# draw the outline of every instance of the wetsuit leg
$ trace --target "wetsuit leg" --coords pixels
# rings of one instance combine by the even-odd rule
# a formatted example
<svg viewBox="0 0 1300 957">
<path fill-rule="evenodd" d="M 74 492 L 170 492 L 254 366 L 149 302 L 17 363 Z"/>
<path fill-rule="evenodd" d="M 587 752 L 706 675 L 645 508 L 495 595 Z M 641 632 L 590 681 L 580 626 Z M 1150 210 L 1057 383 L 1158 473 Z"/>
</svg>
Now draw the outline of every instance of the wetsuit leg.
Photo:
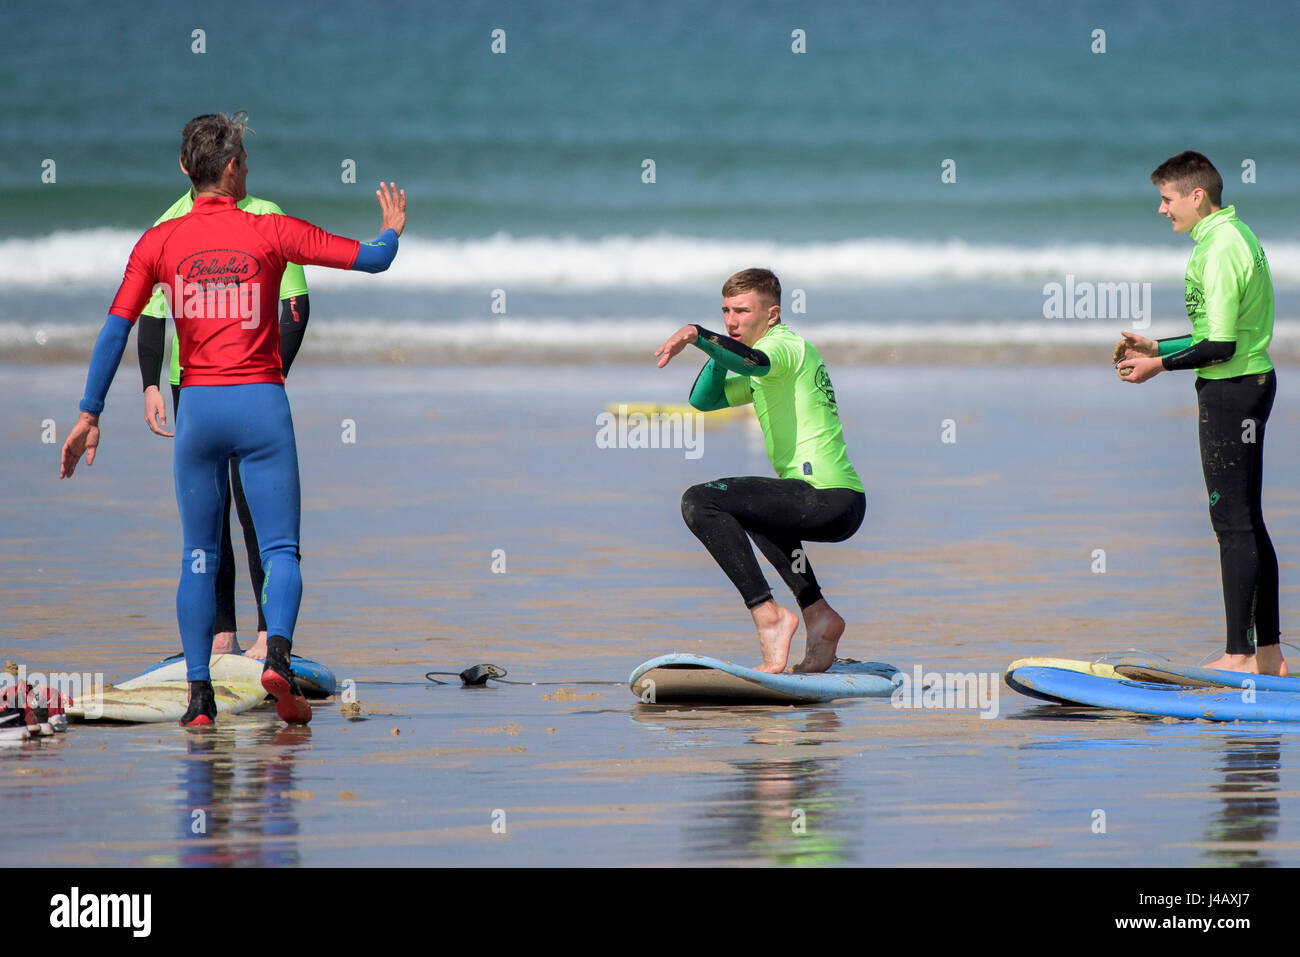
<svg viewBox="0 0 1300 957">
<path fill-rule="evenodd" d="M 252 519 L 240 476 L 237 459 L 232 459 L 230 477 L 233 499 L 243 531 L 251 584 L 258 613 L 258 632 L 267 631 L 265 613 L 261 600 L 264 578 L 256 529 Z M 303 295 L 281 301 L 280 321 L 282 372 L 287 378 L 293 360 L 299 349 L 309 318 L 309 296 Z"/>
<path fill-rule="evenodd" d="M 228 483 L 223 506 L 220 551 L 220 568 L 216 581 L 216 613 L 214 621 L 214 633 L 236 632 L 235 595 L 235 566 L 231 535 L 231 488 Z M 233 461 L 228 467 L 233 471 L 234 467 Z"/>
<path fill-rule="evenodd" d="M 258 614 L 258 632 L 267 631 L 261 596 L 264 579 L 257 537 L 239 475 L 237 458 L 231 458 L 229 472 L 230 483 L 223 523 L 221 546 L 221 569 L 218 574 L 217 591 L 217 608 L 213 632 L 236 631 L 236 624 L 233 549 L 230 534 L 229 505 L 233 501 L 243 530 L 251 582 Z M 179 386 L 172 384 L 173 406 L 173 422 L 176 421 L 181 391 Z"/>
<path fill-rule="evenodd" d="M 243 531 L 244 541 L 255 603 L 258 610 L 258 632 L 266 631 L 265 615 L 260 599 L 264 578 L 257 535 L 240 476 L 238 459 L 231 458 L 230 480 L 233 499 Z"/>
<path fill-rule="evenodd" d="M 1263 520 L 1262 503 L 1263 440 L 1276 389 L 1274 372 L 1219 380 L 1197 379 L 1200 445 L 1211 521 L 1219 541 L 1226 624 L 1226 649 L 1229 654 L 1253 655 L 1256 645 L 1274 645 L 1280 641 L 1278 566 L 1277 556 Z"/>
<path fill-rule="evenodd" d="M 241 399 L 247 409 L 245 428 L 234 451 L 239 458 L 240 476 L 259 543 L 264 579 L 259 601 L 264 611 L 268 637 L 280 636 L 291 642 L 301 599 L 302 583 L 299 564 L 300 492 L 296 447 L 289 404 L 282 385 L 252 384 L 232 388 L 248 391 Z"/>
<path fill-rule="evenodd" d="M 722 478 L 687 490 L 682 499 L 683 518 L 737 588 L 749 609 L 756 607 L 773 597 L 747 538 L 752 537 L 792 591 L 802 609 L 823 597 L 801 542 L 806 541 L 843 542 L 858 530 L 865 513 L 865 494 L 849 489 L 818 489 L 799 479 Z"/>
<path fill-rule="evenodd" d="M 222 391 L 214 387 L 188 389 L 186 418 L 177 418 L 174 445 L 174 482 L 182 529 L 182 558 L 176 605 L 179 628 L 187 665 L 187 681 L 210 680 L 208 664 L 212 646 L 216 605 L 215 583 L 220 561 L 219 548 L 222 507 L 226 496 L 227 462 L 230 454 L 228 430 L 219 420 L 220 406 L 209 401 L 209 393 Z"/>
<path fill-rule="evenodd" d="M 750 529 L 749 535 L 788 586 L 801 609 L 813 604 L 823 597 L 801 540 L 796 537 L 784 536 L 772 537 Z"/>
<path fill-rule="evenodd" d="M 234 632 L 236 628 L 233 550 L 230 543 L 229 516 L 231 497 L 228 487 L 222 512 L 222 526 L 219 564 L 216 572 L 215 591 L 215 606 L 212 629 L 213 634 L 224 632 Z M 181 392 L 179 385 L 171 384 L 173 403 L 173 423 L 176 424 Z M 231 480 L 236 476 L 233 463 L 230 470 Z M 261 615 L 259 605 L 259 623 Z"/>
</svg>

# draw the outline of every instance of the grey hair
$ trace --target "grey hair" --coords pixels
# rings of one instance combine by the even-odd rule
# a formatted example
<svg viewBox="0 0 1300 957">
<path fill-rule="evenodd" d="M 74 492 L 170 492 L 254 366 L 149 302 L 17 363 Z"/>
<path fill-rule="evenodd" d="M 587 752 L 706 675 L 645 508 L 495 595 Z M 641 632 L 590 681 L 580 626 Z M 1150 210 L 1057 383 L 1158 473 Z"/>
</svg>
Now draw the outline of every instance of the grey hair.
<svg viewBox="0 0 1300 957">
<path fill-rule="evenodd" d="M 248 113 L 241 110 L 229 116 L 223 113 L 199 115 L 188 122 L 183 129 L 180 160 L 196 189 L 203 189 L 218 183 L 227 164 L 243 150 L 243 135 L 255 133 L 247 124 Z"/>
</svg>

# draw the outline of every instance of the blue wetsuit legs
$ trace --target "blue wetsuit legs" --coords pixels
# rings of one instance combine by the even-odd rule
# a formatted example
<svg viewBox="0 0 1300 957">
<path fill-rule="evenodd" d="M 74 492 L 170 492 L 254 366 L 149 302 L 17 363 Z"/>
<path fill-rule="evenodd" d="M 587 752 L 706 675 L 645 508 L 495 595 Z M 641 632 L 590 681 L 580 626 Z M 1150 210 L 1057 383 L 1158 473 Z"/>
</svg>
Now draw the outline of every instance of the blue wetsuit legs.
<svg viewBox="0 0 1300 957">
<path fill-rule="evenodd" d="M 216 605 L 215 585 L 230 455 L 240 458 L 240 474 L 261 548 L 261 558 L 266 577 L 260 599 L 266 617 L 268 633 L 292 640 L 303 588 L 299 566 L 300 492 L 295 440 L 288 400 L 281 385 L 262 383 L 228 386 L 185 387 L 186 416 L 177 416 L 174 456 L 174 477 L 182 527 L 183 549 L 180 581 L 177 594 L 177 614 L 187 665 L 187 680 L 207 680 Z"/>
</svg>

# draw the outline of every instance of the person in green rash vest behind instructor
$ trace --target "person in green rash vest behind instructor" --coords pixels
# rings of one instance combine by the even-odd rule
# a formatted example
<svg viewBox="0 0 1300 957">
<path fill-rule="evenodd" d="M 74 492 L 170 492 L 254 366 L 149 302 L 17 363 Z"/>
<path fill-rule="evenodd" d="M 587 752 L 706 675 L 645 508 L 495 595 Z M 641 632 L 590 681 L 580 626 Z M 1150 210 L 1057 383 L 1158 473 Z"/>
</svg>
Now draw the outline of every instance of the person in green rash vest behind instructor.
<svg viewBox="0 0 1300 957">
<path fill-rule="evenodd" d="M 241 653 L 236 631 L 236 583 L 234 553 L 232 546 L 230 512 L 233 503 L 243 530 L 250 578 L 258 615 L 258 636 L 255 643 L 242 653 L 252 658 L 265 658 L 267 631 L 260 597 L 265 575 L 260 560 L 258 539 L 240 477 L 237 457 L 229 461 L 229 483 L 224 507 L 219 568 L 215 585 L 217 597 L 213 654 Z M 165 402 L 159 388 L 168 305 L 162 291 L 158 289 L 141 314 L 138 324 L 138 357 L 144 388 L 145 422 L 156 435 L 173 438 L 174 433 L 166 431 Z M 303 338 L 309 317 L 310 305 L 304 269 L 300 264 L 286 263 L 279 289 L 280 309 L 279 321 L 282 373 L 286 378 Z M 180 401 L 181 370 L 177 337 L 174 332 L 171 355 L 170 378 L 174 421 Z M 237 203 L 237 208 L 254 215 L 284 214 L 278 204 L 248 195 Z M 194 189 L 189 189 L 155 221 L 155 225 L 187 215 L 194 207 Z M 189 176 L 181 162 L 181 171 Z"/>
<path fill-rule="evenodd" d="M 745 477 L 723 478 L 689 488 L 682 498 L 682 517 L 741 593 L 757 629 L 763 660 L 759 670 L 775 674 L 784 671 L 799 617 L 775 603 L 749 542 L 752 538 L 793 592 L 803 615 L 807 640 L 804 660 L 792 670 L 824 673 L 834 662 L 845 623 L 824 598 L 802 545 L 803 541 L 842 542 L 857 532 L 866 511 L 863 486 L 847 455 L 834 389 L 818 350 L 781 323 L 781 286 L 776 276 L 767 269 L 746 269 L 731 276 L 722 287 L 724 335 L 690 324 L 680 329 L 656 351 L 661 369 L 688 345 L 694 345 L 709 357 L 691 392 L 691 405 L 703 412 L 753 403 L 765 440 L 766 452 L 779 478 Z"/>
<path fill-rule="evenodd" d="M 1234 206 L 1222 206 L 1222 177 L 1204 155 L 1188 150 L 1167 160 L 1150 175 L 1161 196 L 1160 214 L 1170 220 L 1174 233 L 1188 233 L 1195 243 L 1185 274 L 1185 305 L 1193 330 L 1191 335 L 1155 341 L 1125 331 L 1112 356 L 1121 380 L 1139 384 L 1166 370 L 1196 369 L 1200 449 L 1212 524 L 1218 538 L 1227 631 L 1225 654 L 1208 667 L 1239 672 L 1288 675 L 1280 649 L 1279 564 L 1261 512 L 1264 431 L 1276 393 L 1276 376 L 1267 352 L 1274 324 L 1273 284 L 1267 259 L 1254 233 L 1237 217 Z"/>
</svg>

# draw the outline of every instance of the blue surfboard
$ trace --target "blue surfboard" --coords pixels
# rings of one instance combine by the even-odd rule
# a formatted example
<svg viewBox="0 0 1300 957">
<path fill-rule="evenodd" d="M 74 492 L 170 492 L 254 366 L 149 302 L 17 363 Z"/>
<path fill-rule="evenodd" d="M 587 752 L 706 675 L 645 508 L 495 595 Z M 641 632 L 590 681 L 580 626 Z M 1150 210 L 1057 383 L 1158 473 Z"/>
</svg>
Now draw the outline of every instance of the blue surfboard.
<svg viewBox="0 0 1300 957">
<path fill-rule="evenodd" d="M 1065 669 L 1038 667 L 1022 667 L 1015 671 L 1016 682 L 1041 695 L 1046 695 L 1065 703 L 1132 712 L 1136 714 L 1217 721 L 1300 721 L 1300 693 L 1260 690 L 1193 689 L 1166 684 L 1107 678 Z"/>
<path fill-rule="evenodd" d="M 660 656 L 643 663 L 632 672 L 628 682 L 629 689 L 645 703 L 683 702 L 734 704 L 757 703 L 809 703 L 856 697 L 889 697 L 894 689 L 893 676 L 899 672 L 893 665 L 840 659 L 824 674 L 769 674 L 711 657 L 679 653 Z"/>
<path fill-rule="evenodd" d="M 337 686 L 335 675 L 329 668 L 312 660 L 291 655 L 290 662 L 292 671 L 305 697 L 315 699 L 327 698 L 335 693 Z M 172 656 L 145 670 L 139 677 L 151 675 L 162 680 L 184 680 L 184 658 L 183 653 Z M 166 675 L 154 674 L 167 668 Z M 179 672 L 172 674 L 179 667 Z"/>
<path fill-rule="evenodd" d="M 1113 663 L 1115 671 L 1127 678 L 1135 680 L 1178 685 L 1189 687 L 1216 687 L 1239 688 L 1300 693 L 1300 677 L 1284 677 L 1226 671 L 1176 663 L 1154 658 L 1131 656 L 1121 658 Z"/>
</svg>

